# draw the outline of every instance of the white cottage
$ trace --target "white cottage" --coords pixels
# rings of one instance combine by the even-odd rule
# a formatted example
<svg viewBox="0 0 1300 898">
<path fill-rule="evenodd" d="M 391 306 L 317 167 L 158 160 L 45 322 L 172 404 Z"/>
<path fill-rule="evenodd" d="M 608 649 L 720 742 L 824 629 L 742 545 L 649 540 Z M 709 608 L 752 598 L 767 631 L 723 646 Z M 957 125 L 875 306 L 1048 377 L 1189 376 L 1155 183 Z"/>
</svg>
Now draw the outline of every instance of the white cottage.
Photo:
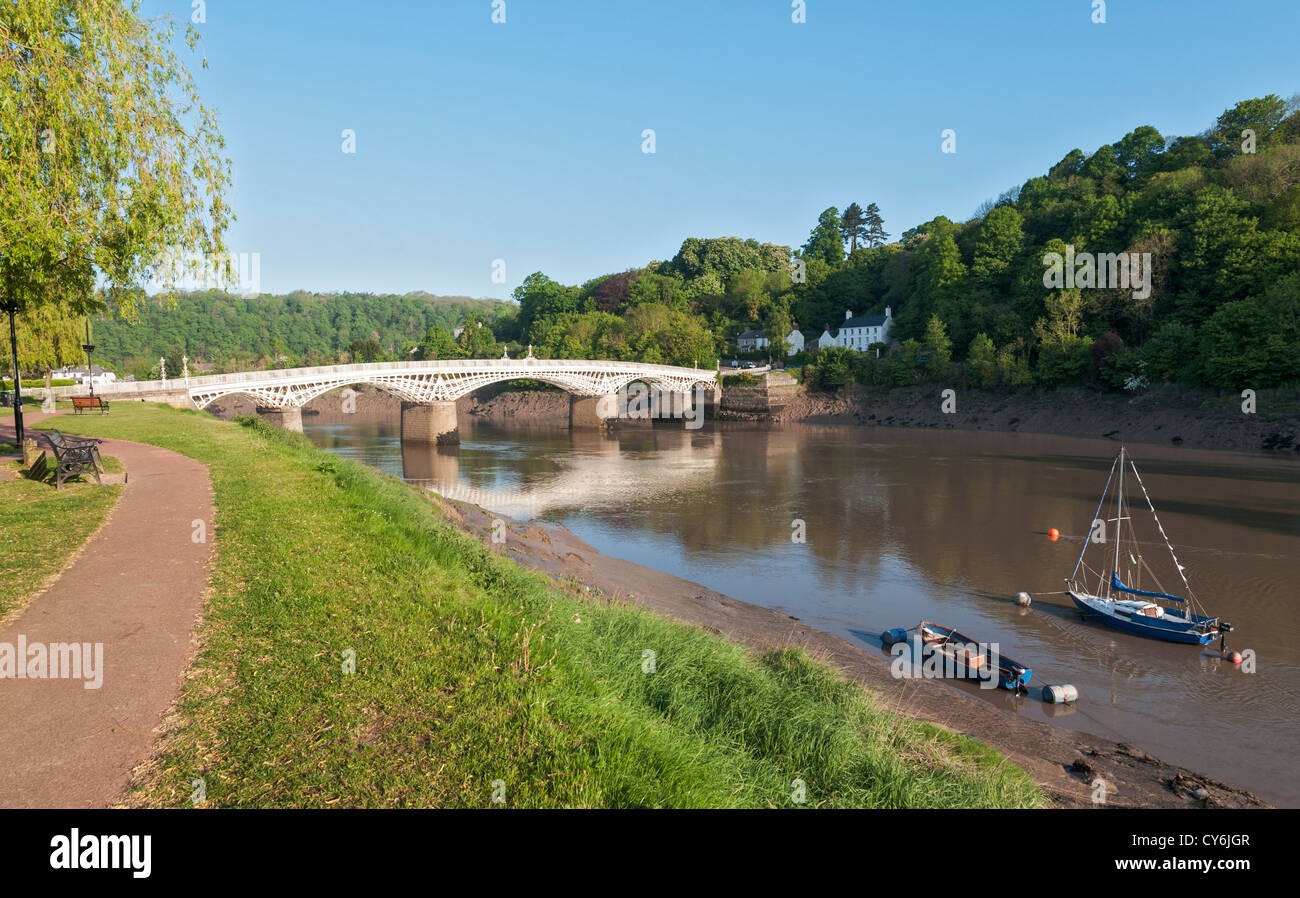
<svg viewBox="0 0 1300 898">
<path fill-rule="evenodd" d="M 846 311 L 845 319 L 839 328 L 832 330 L 827 326 L 817 342 L 817 348 L 824 348 L 830 346 L 843 346 L 864 353 L 873 343 L 888 343 L 893 323 L 891 307 L 886 307 L 884 315 L 866 316 L 855 316 L 851 310 Z"/>
<path fill-rule="evenodd" d="M 746 329 L 737 338 L 738 347 L 741 352 L 755 352 L 770 347 L 770 342 L 764 329 Z M 791 356 L 805 348 L 805 339 L 798 329 L 794 327 L 786 337 L 786 342 L 788 346 L 787 355 Z"/>
</svg>

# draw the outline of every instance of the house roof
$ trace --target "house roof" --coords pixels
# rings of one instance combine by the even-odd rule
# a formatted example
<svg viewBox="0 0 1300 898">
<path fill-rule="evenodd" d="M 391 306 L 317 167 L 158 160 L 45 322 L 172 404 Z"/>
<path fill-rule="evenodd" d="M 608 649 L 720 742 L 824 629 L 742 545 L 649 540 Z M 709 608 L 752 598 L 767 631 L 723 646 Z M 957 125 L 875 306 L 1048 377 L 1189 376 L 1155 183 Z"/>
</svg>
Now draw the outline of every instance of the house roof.
<svg viewBox="0 0 1300 898">
<path fill-rule="evenodd" d="M 765 330 L 759 329 L 746 329 L 740 333 L 738 339 L 749 339 L 764 338 L 766 337 Z"/>
<path fill-rule="evenodd" d="M 864 327 L 873 327 L 882 326 L 886 320 L 886 315 L 865 316 L 857 316 L 847 320 L 840 326 L 849 328 Z"/>
</svg>

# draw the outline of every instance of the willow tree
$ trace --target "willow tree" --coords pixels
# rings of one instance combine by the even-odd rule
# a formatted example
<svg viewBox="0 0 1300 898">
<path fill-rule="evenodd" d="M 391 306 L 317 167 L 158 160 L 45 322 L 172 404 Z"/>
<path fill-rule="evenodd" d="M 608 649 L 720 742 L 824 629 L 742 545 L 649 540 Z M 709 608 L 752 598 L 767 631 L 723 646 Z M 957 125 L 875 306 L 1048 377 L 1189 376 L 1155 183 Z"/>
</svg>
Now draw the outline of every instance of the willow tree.
<svg viewBox="0 0 1300 898">
<path fill-rule="evenodd" d="M 84 360 L 84 336 L 88 329 L 88 323 L 84 317 L 70 314 L 57 304 L 47 303 L 26 309 L 16 315 L 17 344 L 22 348 L 22 363 L 27 372 L 40 372 L 63 365 Z M 6 377 L 12 376 L 13 365 L 12 348 L 7 338 L 0 341 L 0 369 Z"/>
<path fill-rule="evenodd" d="M 20 385 L 16 319 L 21 314 L 81 316 L 104 308 L 95 286 L 128 318 L 135 314 L 138 293 L 129 288 L 145 280 L 168 280 L 174 272 L 166 261 L 179 253 L 193 261 L 225 259 L 223 232 L 233 217 L 223 198 L 230 182 L 230 166 L 214 113 L 201 104 L 193 78 L 173 50 L 177 37 L 172 20 L 142 18 L 137 0 L 0 0 L 0 308 L 8 312 L 16 388 Z M 15 423 L 22 438 L 20 391 L 15 389 Z M 192 53 L 199 39 L 192 27 L 186 27 L 185 44 Z"/>
</svg>

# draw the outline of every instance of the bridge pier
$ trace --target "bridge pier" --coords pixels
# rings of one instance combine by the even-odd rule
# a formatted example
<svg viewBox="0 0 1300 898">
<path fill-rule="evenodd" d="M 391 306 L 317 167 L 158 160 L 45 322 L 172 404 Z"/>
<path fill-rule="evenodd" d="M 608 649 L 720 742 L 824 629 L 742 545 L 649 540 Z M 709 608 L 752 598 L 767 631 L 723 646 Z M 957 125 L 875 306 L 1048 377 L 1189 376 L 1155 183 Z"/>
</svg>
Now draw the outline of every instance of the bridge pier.
<svg viewBox="0 0 1300 898">
<path fill-rule="evenodd" d="M 256 409 L 258 415 L 268 423 L 286 430 L 299 432 L 303 431 L 301 406 L 278 408 L 260 407 Z"/>
<path fill-rule="evenodd" d="M 402 405 L 401 418 L 401 442 L 436 444 L 446 445 L 459 443 L 458 427 L 456 413 L 456 403 L 452 401 L 439 401 L 428 403 L 413 403 L 404 401 Z"/>
<path fill-rule="evenodd" d="M 665 423 L 695 429 L 702 425 L 707 402 L 702 390 L 689 389 L 684 391 L 664 391 L 657 394 L 652 420 L 656 424 Z"/>
<path fill-rule="evenodd" d="M 570 428 L 575 429 L 601 429 L 610 427 L 616 422 L 618 414 L 618 397 L 617 392 L 598 396 L 588 396 L 570 395 Z"/>
<path fill-rule="evenodd" d="M 411 442 L 401 444 L 403 475 L 404 480 L 438 485 L 458 483 L 459 459 L 459 449 L 452 447 L 440 447 L 435 444 Z"/>
</svg>

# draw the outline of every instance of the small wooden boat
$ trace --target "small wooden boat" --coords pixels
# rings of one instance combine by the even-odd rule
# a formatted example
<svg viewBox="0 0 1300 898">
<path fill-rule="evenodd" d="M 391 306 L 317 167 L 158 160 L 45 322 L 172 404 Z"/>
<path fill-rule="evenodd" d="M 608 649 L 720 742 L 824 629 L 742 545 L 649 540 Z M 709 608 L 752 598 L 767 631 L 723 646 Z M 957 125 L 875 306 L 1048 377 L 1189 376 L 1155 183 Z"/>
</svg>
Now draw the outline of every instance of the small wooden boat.
<svg viewBox="0 0 1300 898">
<path fill-rule="evenodd" d="M 897 628 L 885 631 L 881 635 L 882 643 L 887 649 L 898 643 L 909 642 L 919 645 L 923 656 L 938 656 L 939 665 L 948 676 L 985 682 L 996 680 L 999 687 L 1018 692 L 1023 690 L 1030 681 L 1032 670 L 991 649 L 989 644 L 977 642 L 949 627 L 923 620 L 914 628 Z"/>
<path fill-rule="evenodd" d="M 1131 634 L 1172 642 L 1206 645 L 1219 637 L 1222 647 L 1225 634 L 1233 629 L 1231 625 L 1201 611 L 1184 571 L 1175 554 L 1133 461 L 1122 446 L 1101 496 L 1090 535 L 1085 541 L 1074 571 L 1066 581 L 1066 593 L 1084 615 Z M 1169 551 L 1173 566 L 1187 593 L 1185 597 L 1166 592 L 1142 552 L 1124 495 L 1126 462 L 1145 498 L 1154 524 Z M 1117 471 L 1119 475 L 1114 500 L 1115 516 L 1104 520 L 1100 518 Z M 1101 545 L 1100 561 L 1091 566 L 1085 562 L 1085 556 L 1092 545 Z M 1155 582 L 1156 590 L 1140 588 L 1144 572 Z M 1104 525 L 1114 521 L 1114 536 L 1107 542 Z M 1180 603 L 1181 608 L 1166 607 L 1150 599 Z"/>
</svg>

